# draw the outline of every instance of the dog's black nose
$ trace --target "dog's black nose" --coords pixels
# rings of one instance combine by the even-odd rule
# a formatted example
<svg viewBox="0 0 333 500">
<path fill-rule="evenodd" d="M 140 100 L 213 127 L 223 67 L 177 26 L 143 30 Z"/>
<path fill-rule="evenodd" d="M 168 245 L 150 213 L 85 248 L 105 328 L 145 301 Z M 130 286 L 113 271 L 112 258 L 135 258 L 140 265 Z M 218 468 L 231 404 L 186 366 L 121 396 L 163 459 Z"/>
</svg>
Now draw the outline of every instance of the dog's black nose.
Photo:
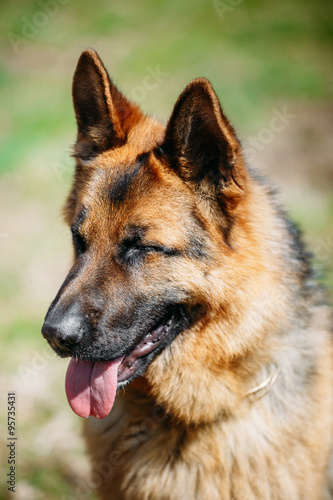
<svg viewBox="0 0 333 500">
<path fill-rule="evenodd" d="M 83 336 L 84 329 L 82 325 L 81 316 L 75 313 L 67 313 L 60 317 L 57 317 L 53 314 L 47 315 L 42 328 L 42 334 L 50 343 L 55 350 L 66 351 L 70 352 L 73 347 L 79 344 Z"/>
</svg>

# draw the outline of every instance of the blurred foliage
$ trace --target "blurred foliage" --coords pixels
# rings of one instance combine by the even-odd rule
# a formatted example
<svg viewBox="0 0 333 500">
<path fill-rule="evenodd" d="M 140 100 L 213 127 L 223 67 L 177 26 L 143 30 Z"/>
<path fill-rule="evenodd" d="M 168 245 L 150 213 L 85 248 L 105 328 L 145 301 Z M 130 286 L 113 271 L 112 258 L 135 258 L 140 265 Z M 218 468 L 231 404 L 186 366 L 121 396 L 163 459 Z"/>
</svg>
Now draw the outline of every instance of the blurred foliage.
<svg viewBox="0 0 333 500">
<path fill-rule="evenodd" d="M 70 0 L 62 5 L 55 0 L 4 2 L 1 8 L 0 28 L 4 45 L 4 55 L 0 73 L 3 121 L 1 169 L 10 169 L 18 165 L 34 149 L 70 131 L 73 135 L 73 114 L 70 99 L 71 78 L 80 50 L 91 45 L 100 50 L 103 60 L 121 87 L 130 94 L 131 88 L 141 82 L 146 73 L 146 67 L 159 68 L 169 76 L 160 83 L 158 92 L 151 92 L 143 104 L 146 111 L 166 114 L 180 90 L 192 77 L 204 75 L 212 80 L 228 113 L 240 124 L 245 122 L 249 128 L 272 102 L 286 98 L 325 99 L 332 93 L 331 47 L 333 42 L 332 5 L 330 1 L 297 0 L 277 2 L 258 0 L 234 2 L 226 0 L 207 1 L 197 0 L 182 2 L 175 0 L 157 2 L 152 0 L 124 2 L 120 0 L 113 1 L 77 2 Z M 45 21 L 45 25 L 39 28 L 36 23 L 43 24 L 43 18 L 35 14 L 43 12 L 41 6 L 56 3 L 58 10 Z M 32 35 L 30 39 L 23 36 L 26 32 Z M 16 42 L 13 34 L 23 39 Z"/>
</svg>

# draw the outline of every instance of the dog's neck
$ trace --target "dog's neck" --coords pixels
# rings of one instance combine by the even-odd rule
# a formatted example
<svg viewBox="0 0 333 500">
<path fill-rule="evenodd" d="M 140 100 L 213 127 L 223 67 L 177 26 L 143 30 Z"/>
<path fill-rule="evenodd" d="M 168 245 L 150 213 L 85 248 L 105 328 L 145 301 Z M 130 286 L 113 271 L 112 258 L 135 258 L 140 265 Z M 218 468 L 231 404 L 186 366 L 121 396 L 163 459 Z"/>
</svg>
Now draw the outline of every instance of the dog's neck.
<svg viewBox="0 0 333 500">
<path fill-rule="evenodd" d="M 280 372 L 280 368 L 274 365 L 270 368 L 271 374 L 261 383 L 250 390 L 246 392 L 245 397 L 251 402 L 257 401 L 262 398 L 269 393 L 276 381 Z"/>
<path fill-rule="evenodd" d="M 280 368 L 273 364 L 268 366 L 267 370 L 266 370 L 269 374 L 262 382 L 246 392 L 245 391 L 244 398 L 251 403 L 253 403 L 265 397 L 272 389 L 278 378 L 280 372 Z M 147 381 L 144 377 L 140 377 L 132 382 L 131 382 L 130 386 L 131 390 L 138 396 L 145 397 L 150 393 L 150 389 L 149 385 Z"/>
</svg>

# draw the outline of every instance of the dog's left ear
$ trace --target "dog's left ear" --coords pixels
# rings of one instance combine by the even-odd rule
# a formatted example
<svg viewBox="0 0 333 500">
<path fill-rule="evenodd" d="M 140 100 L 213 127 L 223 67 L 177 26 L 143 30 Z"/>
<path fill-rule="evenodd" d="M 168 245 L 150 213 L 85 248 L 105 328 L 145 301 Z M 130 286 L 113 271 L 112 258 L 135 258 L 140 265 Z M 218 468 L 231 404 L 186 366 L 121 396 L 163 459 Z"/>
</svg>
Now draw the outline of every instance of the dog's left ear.
<svg viewBox="0 0 333 500">
<path fill-rule="evenodd" d="M 87 160 L 108 149 L 120 146 L 126 142 L 128 130 L 143 116 L 139 107 L 127 99 L 117 88 L 111 80 L 98 54 L 92 49 L 86 49 L 80 56 L 74 76 L 72 89 L 74 106 L 78 128 L 78 135 L 75 150 L 75 156 Z"/>
<path fill-rule="evenodd" d="M 226 204 L 230 207 L 235 207 L 243 196 L 246 182 L 246 170 L 240 144 L 232 127 L 222 111 L 219 100 L 210 82 L 202 77 L 192 81 L 184 90 L 177 101 L 166 128 L 165 138 L 160 147 L 159 151 L 170 166 L 178 173 L 180 177 L 207 198 L 217 197 L 221 203 Z"/>
</svg>

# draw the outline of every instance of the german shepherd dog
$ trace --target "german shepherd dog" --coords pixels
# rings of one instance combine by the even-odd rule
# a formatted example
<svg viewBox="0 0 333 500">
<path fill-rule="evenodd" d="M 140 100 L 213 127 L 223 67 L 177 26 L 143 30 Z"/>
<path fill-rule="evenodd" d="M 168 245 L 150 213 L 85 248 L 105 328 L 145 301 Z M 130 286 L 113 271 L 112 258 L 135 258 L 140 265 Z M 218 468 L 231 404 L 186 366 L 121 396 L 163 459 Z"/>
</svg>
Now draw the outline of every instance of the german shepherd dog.
<svg viewBox="0 0 333 500">
<path fill-rule="evenodd" d="M 75 148 L 76 168 L 73 186 L 63 213 L 72 233 L 75 255 L 74 264 L 49 309 L 41 332 L 58 355 L 71 358 L 66 377 L 66 392 L 70 406 L 80 417 L 93 417 L 85 421 L 85 434 L 92 463 L 92 474 L 87 480 L 87 487 L 95 487 L 103 500 L 329 500 L 333 493 L 329 475 L 329 459 L 332 446 L 333 381 L 331 315 L 321 288 L 316 284 L 298 231 L 279 207 L 270 188 L 245 163 L 239 140 L 225 115 L 210 82 L 202 77 L 191 81 L 179 97 L 166 126 L 144 113 L 115 87 L 95 50 L 83 51 L 74 74 L 73 95 L 78 132 Z"/>
</svg>

